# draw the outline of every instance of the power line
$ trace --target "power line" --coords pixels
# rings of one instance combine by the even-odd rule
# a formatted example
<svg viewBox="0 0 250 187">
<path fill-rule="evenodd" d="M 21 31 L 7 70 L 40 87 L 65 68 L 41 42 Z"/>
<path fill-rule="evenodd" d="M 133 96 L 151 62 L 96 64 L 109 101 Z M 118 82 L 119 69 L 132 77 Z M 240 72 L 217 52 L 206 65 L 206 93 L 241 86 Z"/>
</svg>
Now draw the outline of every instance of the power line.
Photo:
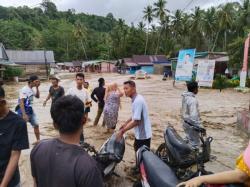
<svg viewBox="0 0 250 187">
<path fill-rule="evenodd" d="M 194 1 L 195 0 L 190 0 L 186 6 L 181 10 L 184 11 L 194 2 Z"/>
<path fill-rule="evenodd" d="M 41 5 L 41 3 L 40 3 L 30 6 L 30 8 L 34 8 L 38 6 L 39 5 Z"/>
</svg>

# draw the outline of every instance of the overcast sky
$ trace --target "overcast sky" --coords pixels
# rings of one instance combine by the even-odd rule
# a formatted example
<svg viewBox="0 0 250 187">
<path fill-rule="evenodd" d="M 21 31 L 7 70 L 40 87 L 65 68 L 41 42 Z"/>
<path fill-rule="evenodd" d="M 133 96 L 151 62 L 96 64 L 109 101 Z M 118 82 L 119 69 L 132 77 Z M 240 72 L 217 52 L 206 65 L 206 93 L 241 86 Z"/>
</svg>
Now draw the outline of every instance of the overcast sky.
<svg viewBox="0 0 250 187">
<path fill-rule="evenodd" d="M 142 20 L 142 16 L 143 16 L 142 12 L 145 6 L 152 4 L 157 0 L 53 0 L 59 10 L 66 10 L 72 8 L 74 8 L 77 12 L 81 12 L 105 16 L 111 11 L 115 17 L 124 19 L 129 24 L 132 22 L 137 23 Z M 184 10 L 182 9 L 188 10 L 192 9 L 196 6 L 201 6 L 202 8 L 206 8 L 211 6 L 215 6 L 222 3 L 233 1 L 234 0 L 168 0 L 167 8 L 171 11 L 178 9 Z M 14 7 L 25 5 L 32 7 L 37 7 L 42 0 L 0 0 L 0 5 L 3 6 L 16 6 Z"/>
</svg>

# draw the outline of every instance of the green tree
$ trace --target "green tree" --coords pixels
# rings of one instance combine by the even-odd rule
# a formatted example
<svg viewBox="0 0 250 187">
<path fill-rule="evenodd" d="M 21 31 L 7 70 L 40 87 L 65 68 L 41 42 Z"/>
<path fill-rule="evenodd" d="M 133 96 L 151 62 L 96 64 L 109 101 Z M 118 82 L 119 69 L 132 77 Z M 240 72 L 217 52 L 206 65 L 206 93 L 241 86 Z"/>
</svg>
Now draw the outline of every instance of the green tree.
<svg viewBox="0 0 250 187">
<path fill-rule="evenodd" d="M 50 1 L 52 0 L 43 0 L 41 4 L 42 8 L 43 7 L 45 15 L 46 15 L 50 18 L 55 19 L 53 18 L 57 18 L 57 9 L 56 5 L 52 2 Z"/>
<path fill-rule="evenodd" d="M 78 20 L 75 24 L 74 29 L 74 36 L 80 43 L 84 53 L 86 61 L 88 59 L 84 43 L 85 39 L 86 39 L 87 31 L 86 27 L 79 21 Z"/>
<path fill-rule="evenodd" d="M 160 23 L 164 23 L 164 22 L 166 18 L 166 11 L 167 13 L 166 7 L 167 1 L 165 0 L 158 0 L 158 1 L 154 3 L 154 9 L 153 9 L 155 13 L 155 17 L 158 18 L 159 18 L 160 22 Z M 158 52 L 160 41 L 161 34 L 162 28 L 165 25 L 161 25 L 161 28 L 158 35 L 157 44 L 155 54 L 158 54 Z"/>
<path fill-rule="evenodd" d="M 148 7 L 144 8 L 143 12 L 144 14 L 143 19 L 147 21 L 147 31 L 146 38 L 145 51 L 144 53 L 146 56 L 147 52 L 148 45 L 149 35 L 149 27 L 151 23 L 153 20 L 153 15 L 154 17 L 153 12 L 153 7 L 149 5 L 150 6 L 146 6 Z"/>
</svg>

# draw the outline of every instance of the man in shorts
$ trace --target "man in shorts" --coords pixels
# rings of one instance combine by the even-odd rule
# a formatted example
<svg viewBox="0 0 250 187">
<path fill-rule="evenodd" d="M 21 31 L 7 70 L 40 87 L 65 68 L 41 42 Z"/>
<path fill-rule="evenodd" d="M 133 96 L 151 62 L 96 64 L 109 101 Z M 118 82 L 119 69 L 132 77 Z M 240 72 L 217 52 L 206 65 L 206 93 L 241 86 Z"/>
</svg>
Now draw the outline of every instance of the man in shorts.
<svg viewBox="0 0 250 187">
<path fill-rule="evenodd" d="M 40 140 L 40 135 L 39 126 L 37 121 L 36 116 L 33 109 L 33 103 L 34 97 L 39 98 L 40 96 L 39 85 L 40 87 L 40 81 L 37 75 L 31 75 L 28 81 L 28 85 L 24 86 L 20 91 L 18 102 L 18 106 L 16 107 L 16 111 L 20 117 L 21 116 L 26 122 L 29 122 L 32 126 L 33 127 L 35 136 L 37 141 L 34 144 L 38 143 Z M 34 87 L 36 91 L 33 90 Z"/>
</svg>

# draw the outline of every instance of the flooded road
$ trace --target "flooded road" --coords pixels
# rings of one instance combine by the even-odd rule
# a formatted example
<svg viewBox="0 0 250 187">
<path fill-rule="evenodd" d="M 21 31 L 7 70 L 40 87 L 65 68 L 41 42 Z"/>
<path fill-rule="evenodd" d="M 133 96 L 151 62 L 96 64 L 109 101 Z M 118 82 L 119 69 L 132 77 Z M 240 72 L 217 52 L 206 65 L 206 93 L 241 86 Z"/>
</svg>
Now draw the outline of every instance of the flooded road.
<svg viewBox="0 0 250 187">
<path fill-rule="evenodd" d="M 216 172 L 234 168 L 235 160 L 240 153 L 248 143 L 248 139 L 245 134 L 238 130 L 236 122 L 236 112 L 240 110 L 247 109 L 250 97 L 250 94 L 239 93 L 232 90 L 225 90 L 220 93 L 218 90 L 200 89 L 198 96 L 202 121 L 207 130 L 208 135 L 213 137 L 212 149 L 213 155 L 217 156 L 217 160 L 206 165 L 209 170 Z M 162 81 L 160 76 L 153 76 L 149 80 L 136 80 L 138 92 L 144 96 L 148 105 L 153 132 L 152 143 L 152 149 L 156 150 L 159 145 L 163 142 L 163 132 L 169 123 L 177 129 L 180 134 L 183 134 L 182 126 L 180 118 L 181 100 L 181 94 L 186 89 L 184 83 L 177 83 L 175 89 L 172 85 L 172 81 Z M 110 180 L 107 186 L 112 186 L 123 187 L 132 186 L 133 181 L 128 175 L 129 169 L 135 165 L 135 154 L 133 150 L 133 131 L 127 132 L 126 145 L 126 149 L 124 157 L 124 161 L 117 165 L 116 172 L 120 177 L 113 176 Z M 42 82 L 40 88 L 41 98 L 34 101 L 34 109 L 37 115 L 40 126 L 41 136 L 42 139 L 49 138 L 57 136 L 57 132 L 53 127 L 50 115 L 50 103 L 48 102 L 46 107 L 43 107 L 42 104 L 46 97 L 50 86 L 50 82 Z M 96 114 L 97 109 L 97 105 L 94 103 L 89 116 L 92 120 L 86 124 L 84 129 L 85 139 L 88 143 L 92 144 L 98 149 L 110 135 L 106 133 L 106 129 L 101 126 L 101 119 L 98 127 L 93 127 L 92 124 Z M 32 187 L 32 179 L 30 169 L 29 157 L 30 149 L 23 152 L 19 165 L 20 165 L 21 181 L 23 187 Z M 86 74 L 86 80 L 89 82 L 92 89 L 97 86 L 97 79 L 104 76 L 106 83 L 117 82 L 121 87 L 123 82 L 129 79 L 128 75 L 108 74 Z M 12 109 L 14 108 L 17 102 L 18 90 L 27 83 L 21 83 L 19 84 L 5 85 L 8 100 Z M 119 113 L 119 119 L 117 127 L 123 124 L 131 115 L 131 99 L 123 97 L 121 103 L 122 107 Z M 74 85 L 74 74 L 60 75 L 61 81 L 61 85 L 67 90 Z M 33 130 L 28 123 L 30 146 L 32 149 L 32 144 L 35 140 Z"/>
</svg>

